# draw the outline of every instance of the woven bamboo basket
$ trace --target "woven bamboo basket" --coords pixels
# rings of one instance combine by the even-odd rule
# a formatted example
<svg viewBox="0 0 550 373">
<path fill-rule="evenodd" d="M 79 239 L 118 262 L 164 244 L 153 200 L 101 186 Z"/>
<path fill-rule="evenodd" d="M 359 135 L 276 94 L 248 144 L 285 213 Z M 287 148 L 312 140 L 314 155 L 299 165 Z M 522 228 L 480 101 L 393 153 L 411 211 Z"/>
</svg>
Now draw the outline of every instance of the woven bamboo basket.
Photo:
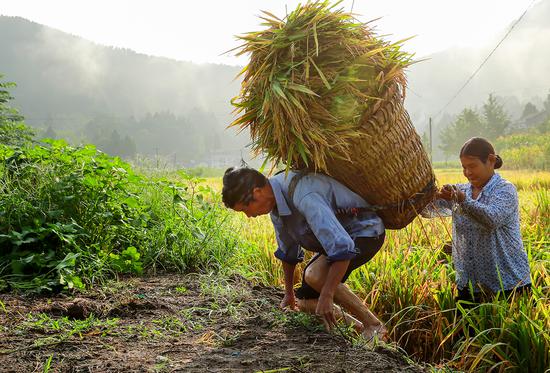
<svg viewBox="0 0 550 373">
<path fill-rule="evenodd" d="M 369 137 L 349 141 L 354 155 L 350 161 L 339 157 L 329 158 L 327 162 L 327 173 L 380 209 L 376 212 L 382 219 L 387 229 L 400 229 L 409 224 L 432 199 L 436 191 L 435 176 L 429 160 L 418 135 L 403 104 L 403 94 L 396 84 L 389 89 L 386 97 L 376 111 L 367 113 L 362 117 L 359 130 Z"/>
<path fill-rule="evenodd" d="M 265 12 L 266 30 L 247 34 L 241 38 L 245 41 L 239 54 L 250 53 L 250 62 L 241 73 L 243 77 L 241 94 L 232 101 L 240 115 L 231 125 L 249 129 L 255 152 L 265 155 L 276 165 L 283 163 L 287 168 L 305 169 L 330 175 L 364 198 L 375 207 L 388 229 L 399 229 L 409 224 L 432 198 L 436 190 L 434 174 L 427 155 L 403 105 L 406 83 L 404 70 L 411 62 L 411 56 L 399 50 L 398 43 L 390 44 L 378 38 L 366 24 L 359 24 L 351 14 L 336 10 L 326 0 L 302 4 L 283 20 Z"/>
</svg>

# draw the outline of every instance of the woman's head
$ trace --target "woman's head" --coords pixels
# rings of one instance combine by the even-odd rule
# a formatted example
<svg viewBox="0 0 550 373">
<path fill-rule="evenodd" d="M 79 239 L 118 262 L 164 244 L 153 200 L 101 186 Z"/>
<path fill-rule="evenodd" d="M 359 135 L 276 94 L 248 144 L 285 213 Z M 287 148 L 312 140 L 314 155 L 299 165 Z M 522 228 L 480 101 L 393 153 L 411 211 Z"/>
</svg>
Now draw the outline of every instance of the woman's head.
<svg viewBox="0 0 550 373">
<path fill-rule="evenodd" d="M 230 208 L 236 211 L 241 211 L 249 217 L 253 217 L 269 213 L 273 208 L 275 204 L 275 200 L 267 178 L 257 170 L 247 167 L 231 167 L 226 170 L 223 177 L 222 199 L 226 207 Z"/>
<path fill-rule="evenodd" d="M 474 187 L 483 187 L 494 174 L 494 169 L 497 169 L 501 167 L 503 163 L 500 156 L 496 155 L 493 147 L 489 141 L 483 138 L 475 137 L 468 140 L 462 147 L 460 151 L 460 159 L 465 177 L 467 178 Z"/>
</svg>

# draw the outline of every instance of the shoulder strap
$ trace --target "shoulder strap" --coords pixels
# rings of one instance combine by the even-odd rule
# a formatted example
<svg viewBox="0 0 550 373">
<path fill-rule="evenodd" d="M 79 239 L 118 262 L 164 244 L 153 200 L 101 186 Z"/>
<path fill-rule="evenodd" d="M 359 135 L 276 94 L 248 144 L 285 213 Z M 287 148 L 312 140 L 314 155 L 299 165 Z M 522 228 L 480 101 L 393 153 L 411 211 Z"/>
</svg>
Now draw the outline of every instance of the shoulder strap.
<svg viewBox="0 0 550 373">
<path fill-rule="evenodd" d="M 293 200 L 294 193 L 297 185 L 300 180 L 309 173 L 307 170 L 297 170 L 295 175 L 292 178 L 289 184 L 288 193 L 289 198 L 289 202 L 293 205 L 294 205 Z"/>
</svg>

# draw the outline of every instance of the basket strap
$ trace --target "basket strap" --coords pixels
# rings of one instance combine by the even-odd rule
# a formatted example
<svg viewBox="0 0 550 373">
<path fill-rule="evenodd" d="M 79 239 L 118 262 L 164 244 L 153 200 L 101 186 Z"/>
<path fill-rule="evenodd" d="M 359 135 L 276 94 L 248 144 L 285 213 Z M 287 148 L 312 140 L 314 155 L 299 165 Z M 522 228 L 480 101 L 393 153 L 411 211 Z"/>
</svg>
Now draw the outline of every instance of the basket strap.
<svg viewBox="0 0 550 373">
<path fill-rule="evenodd" d="M 363 212 L 375 212 L 383 210 L 403 208 L 405 206 L 414 205 L 427 193 L 435 187 L 435 179 L 431 179 L 428 183 L 421 191 L 417 193 L 411 198 L 388 204 L 382 205 L 369 205 L 369 207 L 336 208 L 335 213 L 336 215 L 345 216 L 356 216 Z M 289 184 L 288 193 L 290 202 L 294 208 L 293 198 L 296 187 L 299 181 L 305 176 L 311 172 L 307 170 L 291 170 L 297 173 L 292 178 Z"/>
<path fill-rule="evenodd" d="M 397 209 L 402 208 L 405 206 L 415 205 L 423 196 L 435 187 L 435 181 L 433 178 L 422 190 L 414 195 L 414 197 L 396 202 L 384 205 L 371 205 L 368 207 L 346 208 L 340 208 L 336 209 L 336 214 L 346 216 L 356 216 L 362 212 L 373 212 L 390 209 Z"/>
<path fill-rule="evenodd" d="M 295 207 L 293 202 L 293 198 L 296 187 L 299 181 L 310 172 L 307 170 L 292 170 L 296 172 L 296 173 L 292 178 L 289 184 L 288 192 L 289 198 L 289 204 L 290 202 L 295 209 Z"/>
</svg>

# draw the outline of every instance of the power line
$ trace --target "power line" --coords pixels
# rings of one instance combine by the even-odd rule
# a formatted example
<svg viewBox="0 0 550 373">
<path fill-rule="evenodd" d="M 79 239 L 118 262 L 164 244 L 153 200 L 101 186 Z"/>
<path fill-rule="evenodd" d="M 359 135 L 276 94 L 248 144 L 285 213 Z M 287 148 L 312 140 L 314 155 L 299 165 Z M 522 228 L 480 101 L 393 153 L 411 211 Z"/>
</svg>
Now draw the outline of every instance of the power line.
<svg viewBox="0 0 550 373">
<path fill-rule="evenodd" d="M 456 93 L 447 103 L 434 117 L 435 118 L 439 116 L 454 100 L 462 91 L 475 76 L 489 59 L 498 48 L 509 35 L 517 24 L 519 23 L 532 5 L 536 0 L 532 0 L 525 10 L 521 15 L 513 24 L 508 31 L 504 36 L 497 44 L 489 54 L 475 71 L 471 75 L 466 81 L 463 85 Z"/>
</svg>

